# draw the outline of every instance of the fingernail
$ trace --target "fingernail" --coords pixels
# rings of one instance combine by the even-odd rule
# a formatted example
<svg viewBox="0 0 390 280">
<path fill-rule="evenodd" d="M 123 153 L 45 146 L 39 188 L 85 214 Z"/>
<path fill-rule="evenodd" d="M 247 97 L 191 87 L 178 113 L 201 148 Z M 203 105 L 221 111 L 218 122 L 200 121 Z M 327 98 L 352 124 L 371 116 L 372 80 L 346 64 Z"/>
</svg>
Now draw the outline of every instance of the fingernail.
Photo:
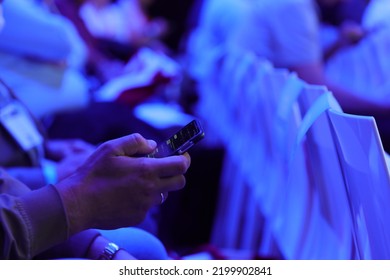
<svg viewBox="0 0 390 280">
<path fill-rule="evenodd" d="M 148 140 L 148 143 L 149 147 L 154 149 L 157 145 L 157 143 L 153 140 Z"/>
</svg>

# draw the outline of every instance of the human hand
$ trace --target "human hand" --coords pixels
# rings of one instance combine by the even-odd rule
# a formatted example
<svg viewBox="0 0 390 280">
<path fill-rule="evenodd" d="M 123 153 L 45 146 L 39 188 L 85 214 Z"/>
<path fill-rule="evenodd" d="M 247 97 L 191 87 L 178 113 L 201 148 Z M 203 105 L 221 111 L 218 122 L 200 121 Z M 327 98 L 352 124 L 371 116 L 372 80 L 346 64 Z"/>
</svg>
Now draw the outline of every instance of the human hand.
<svg viewBox="0 0 390 280">
<path fill-rule="evenodd" d="M 66 157 L 60 161 L 55 163 L 57 177 L 59 181 L 64 179 L 76 171 L 78 167 L 79 167 L 88 159 L 91 154 L 92 153 L 88 153 L 84 152 L 85 153 L 73 154 L 75 155 L 70 155 Z"/>
<path fill-rule="evenodd" d="M 344 46 L 352 45 L 358 43 L 365 35 L 365 31 L 362 26 L 355 22 L 351 21 L 344 21 L 340 27 L 340 40 Z"/>
<path fill-rule="evenodd" d="M 157 144 L 153 141 L 148 141 L 137 133 L 114 140 L 109 141 L 101 145 L 75 173 L 60 182 L 56 186 L 66 209 L 69 222 L 69 229 L 72 234 L 88 228 L 95 228 L 110 229 L 135 225 L 142 221 L 150 208 L 161 203 L 161 193 L 166 194 L 170 191 L 178 190 L 184 187 L 185 183 L 184 175 L 190 164 L 190 158 L 188 154 L 163 158 L 159 159 L 142 157 L 131 157 L 138 154 L 147 154 L 153 151 Z"/>
<path fill-rule="evenodd" d="M 150 20 L 145 27 L 144 34 L 146 34 L 147 37 L 155 39 L 160 38 L 167 34 L 169 30 L 169 26 L 168 21 L 162 18 L 156 18 L 151 20 Z"/>
<path fill-rule="evenodd" d="M 47 141 L 45 147 L 46 153 L 46 157 L 51 160 L 55 161 L 57 178 L 60 180 L 68 176 L 72 173 L 92 154 L 95 149 L 94 146 L 82 140 L 76 139 L 65 139 L 63 140 L 53 140 Z"/>
<path fill-rule="evenodd" d="M 45 148 L 46 156 L 50 159 L 56 161 L 61 161 L 67 157 L 75 155 L 86 154 L 90 155 L 95 150 L 94 146 L 80 139 L 57 139 L 55 140 L 50 140 L 45 144 Z"/>
</svg>

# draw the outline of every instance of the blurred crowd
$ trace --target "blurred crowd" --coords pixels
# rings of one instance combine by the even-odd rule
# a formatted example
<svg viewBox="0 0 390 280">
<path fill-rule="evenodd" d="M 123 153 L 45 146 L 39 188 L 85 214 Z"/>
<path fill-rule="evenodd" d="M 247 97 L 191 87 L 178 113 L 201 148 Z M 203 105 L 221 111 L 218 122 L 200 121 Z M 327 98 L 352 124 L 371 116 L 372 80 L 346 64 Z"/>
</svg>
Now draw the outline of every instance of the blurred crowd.
<svg viewBox="0 0 390 280">
<path fill-rule="evenodd" d="M 203 78 L 208 75 L 209 61 L 226 46 L 243 50 L 249 50 L 278 68 L 288 69 L 310 84 L 324 85 L 332 92 L 345 112 L 376 116 L 384 147 L 390 151 L 390 128 L 388 120 L 390 116 L 390 0 L 202 0 L 184 1 L 176 0 L 5 0 L 2 5 L 5 23 L 0 35 L 0 166 L 10 175 L 34 190 L 49 184 L 55 184 L 69 177 L 101 144 L 136 132 L 159 143 L 179 127 L 176 121 L 163 128 L 154 126 L 136 115 L 137 109 L 146 104 L 157 104 L 167 105 L 178 113 L 200 119 L 207 129 L 208 118 L 213 118 L 214 112 L 202 114 L 199 89 Z M 192 188 L 190 195 L 172 196 L 170 205 L 162 215 L 160 207 L 151 207 L 143 221 L 136 226 L 161 239 L 167 250 L 179 250 L 209 242 L 213 218 L 218 199 L 219 174 L 221 169 L 221 147 L 206 130 L 205 144 L 191 153 L 194 158 L 194 174 L 188 176 L 187 182 Z M 201 199 L 202 195 L 197 185 L 206 183 L 210 189 L 205 193 L 208 197 L 205 215 L 200 217 L 194 199 Z M 5 109 L 11 103 L 24 114 L 16 120 L 7 122 Z M 190 226 L 192 217 L 207 220 L 206 226 L 201 223 Z M 176 215 L 177 223 L 182 229 L 167 219 L 167 215 Z M 150 258 L 168 257 L 161 253 Z M 180 232 L 182 236 L 175 236 L 175 231 Z M 194 230 L 197 236 L 190 236 Z"/>
</svg>

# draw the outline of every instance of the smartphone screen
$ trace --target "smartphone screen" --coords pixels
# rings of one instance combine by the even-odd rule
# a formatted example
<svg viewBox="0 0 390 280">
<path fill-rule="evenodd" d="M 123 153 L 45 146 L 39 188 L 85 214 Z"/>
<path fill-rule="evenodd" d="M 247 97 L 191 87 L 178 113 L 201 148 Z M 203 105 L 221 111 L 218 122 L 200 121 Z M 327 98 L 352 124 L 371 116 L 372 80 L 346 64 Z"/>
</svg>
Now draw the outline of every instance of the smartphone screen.
<svg viewBox="0 0 390 280">
<path fill-rule="evenodd" d="M 199 121 L 197 120 L 193 120 L 177 132 L 164 142 L 160 143 L 152 153 L 147 155 L 146 157 L 157 158 L 165 157 L 173 155 L 177 155 L 185 153 L 185 152 L 204 137 L 204 132 Z"/>
</svg>

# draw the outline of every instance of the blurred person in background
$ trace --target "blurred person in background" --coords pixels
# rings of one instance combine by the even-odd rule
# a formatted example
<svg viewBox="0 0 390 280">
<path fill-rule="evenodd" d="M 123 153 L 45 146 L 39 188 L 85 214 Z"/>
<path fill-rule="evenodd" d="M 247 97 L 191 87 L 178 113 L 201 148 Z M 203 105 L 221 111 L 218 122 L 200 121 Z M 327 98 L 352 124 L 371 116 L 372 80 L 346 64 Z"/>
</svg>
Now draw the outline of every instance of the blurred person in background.
<svg viewBox="0 0 390 280">
<path fill-rule="evenodd" d="M 42 118 L 57 112 L 63 112 L 87 107 L 90 99 L 89 83 L 85 77 L 82 68 L 86 58 L 86 50 L 84 44 L 71 23 L 62 17 L 54 15 L 45 9 L 42 4 L 27 0 L 16 0 L 14 1 L 5 1 L 4 6 L 5 19 L 7 23 L 0 35 L 0 75 L 7 84 L 12 87 L 15 93 L 29 108 L 36 118 Z"/>
<path fill-rule="evenodd" d="M 14 93 L 37 119 L 44 120 L 45 128 L 50 127 L 55 138 L 82 138 L 91 143 L 96 144 L 134 132 L 143 132 L 144 124 L 133 116 L 133 107 L 149 98 L 156 96 L 167 86 L 179 71 L 174 62 L 161 54 L 150 50 L 134 57 L 135 67 L 126 66 L 129 57 L 113 56 L 114 50 L 106 51 L 100 50 L 99 45 L 83 24 L 77 25 L 78 13 L 74 23 L 59 12 L 68 13 L 67 7 L 74 13 L 72 2 L 58 0 L 58 4 L 51 1 L 14 0 L 3 3 L 7 22 L 3 33 L 0 33 L 0 73 L 7 85 L 12 88 Z M 106 99 L 97 100 L 98 92 L 102 95 L 108 92 Z M 56 122 L 60 114 L 62 120 L 66 119 L 65 124 Z M 151 137 L 160 141 L 159 137 L 154 138 L 156 133 L 152 133 Z M 169 67 L 175 70 L 168 72 L 164 69 Z M 137 51 L 132 49 L 131 56 Z M 87 33 L 81 31 L 86 29 Z"/>
<path fill-rule="evenodd" d="M 138 46 L 152 46 L 162 38 L 167 31 L 167 23 L 161 19 L 150 19 L 146 13 L 146 9 L 148 5 L 147 1 L 141 0 L 120 0 L 116 1 L 106 0 L 86 0 L 80 7 L 79 13 L 86 26 L 93 36 L 100 38 L 105 38 L 131 45 Z"/>
<path fill-rule="evenodd" d="M 156 51 L 165 53 L 169 51 L 160 40 L 167 31 L 168 27 L 165 21 L 160 18 L 150 18 L 146 12 L 146 8 L 149 4 L 149 1 L 141 0 L 123 0 L 117 1 L 97 0 L 74 0 L 70 1 L 58 0 L 52 0 L 53 9 L 67 18 L 72 22 L 86 44 L 88 52 L 86 69 L 89 74 L 96 77 L 101 84 L 106 82 L 113 78 L 123 74 L 125 65 L 139 49 L 146 47 Z"/>
<path fill-rule="evenodd" d="M 219 34 L 214 34 L 215 38 L 225 30 L 225 41 L 227 45 L 231 44 L 243 49 L 251 50 L 260 57 L 267 59 L 276 67 L 286 68 L 296 72 L 299 77 L 312 84 L 326 85 L 334 94 L 342 106 L 344 110 L 349 111 L 370 113 L 375 112 L 387 113 L 389 106 L 388 102 L 377 102 L 371 99 L 368 92 L 365 97 L 358 94 L 329 80 L 325 72 L 326 61 L 339 51 L 355 45 L 363 39 L 365 33 L 358 24 L 339 21 L 338 37 L 325 50 L 321 40 L 321 29 L 322 25 L 321 11 L 334 12 L 339 9 L 339 4 L 347 0 L 286 0 L 276 1 L 267 0 L 263 1 L 242 1 L 238 4 L 233 1 L 229 1 L 228 5 L 235 7 L 241 12 L 240 18 L 235 20 L 229 27 L 229 19 L 225 22 L 215 20 L 215 28 L 219 23 Z M 200 15 L 200 20 L 208 21 L 213 20 L 207 14 L 211 8 L 222 9 L 223 4 L 218 8 L 219 0 L 208 0 L 203 5 L 203 11 Z M 203 33 L 213 33 L 212 26 L 206 24 L 204 28 L 211 28 Z M 202 29 L 202 21 L 197 29 Z M 206 50 L 198 50 L 201 52 Z"/>
<path fill-rule="evenodd" d="M 389 102 L 378 102 L 370 98 L 370 92 L 363 96 L 352 91 L 329 80 L 325 72 L 326 60 L 342 49 L 355 44 L 361 40 L 364 34 L 357 25 L 344 24 L 338 33 L 338 38 L 334 41 L 332 46 L 328 46 L 327 50 L 323 52 L 321 41 L 321 17 L 317 12 L 326 7 L 328 9 L 337 7 L 337 3 L 348 0 L 283 0 L 281 1 L 258 1 L 247 3 L 252 7 L 235 34 L 232 34 L 234 42 L 241 47 L 253 51 L 260 56 L 269 60 L 277 67 L 286 68 L 297 73 L 299 77 L 311 84 L 325 85 L 335 96 L 345 111 L 350 112 L 358 112 L 366 114 L 372 114 L 378 112 L 386 114 L 390 106 Z"/>
<path fill-rule="evenodd" d="M 96 149 L 90 145 L 81 141 L 47 141 L 38 121 L 34 117 L 5 84 L 1 82 L 0 87 L 0 162 L 0 166 L 9 168 L 9 171 L 25 181 L 25 184 L 0 169 L 0 223 L 2 259 L 41 259 L 64 258 L 102 259 L 167 258 L 166 250 L 155 237 L 141 230 L 127 227 L 136 225 L 144 219 L 149 209 L 164 202 L 169 192 L 183 187 L 185 180 L 183 176 L 189 165 L 188 155 L 167 158 L 160 160 L 132 157 L 132 155 L 152 152 L 156 145 L 155 141 L 148 141 L 137 133 L 104 144 Z M 54 160 L 50 164 L 44 163 L 46 157 Z M 106 229 L 111 231 L 99 231 L 94 228 Z M 116 240 L 120 248 L 111 241 Z M 12 168 L 19 165 L 19 170 Z"/>
<path fill-rule="evenodd" d="M 122 34 L 117 36 L 110 33 L 97 35 L 93 34 L 82 19 L 79 12 L 82 2 L 72 1 L 41 1 L 17 0 L 4 3 L 8 23 L 5 28 L 0 41 L 0 71 L 3 75 L 4 79 L 13 89 L 16 95 L 25 102 L 36 117 L 40 118 L 59 113 L 87 108 L 96 99 L 97 91 L 102 90 L 102 85 L 109 89 L 109 97 L 103 101 L 114 101 L 123 95 L 124 103 L 133 106 L 155 94 L 157 88 L 162 88 L 179 72 L 175 69 L 173 74 L 160 69 L 166 66 L 153 59 L 157 57 L 166 61 L 170 59 L 162 53 L 163 48 L 158 48 L 158 37 L 165 27 L 157 21 L 152 23 L 146 18 L 137 2 L 101 3 L 99 10 L 107 10 L 108 16 L 117 19 L 115 25 L 109 28 L 112 24 L 99 19 L 107 29 Z M 148 46 L 148 52 L 153 54 L 152 58 L 142 55 L 137 55 L 137 51 Z M 135 71 L 129 65 L 132 58 L 139 64 L 144 64 Z M 131 10 L 133 14 L 138 14 L 139 23 L 132 17 L 127 17 Z M 125 35 L 117 30 L 134 30 L 126 35 L 130 38 L 124 39 Z M 133 83 L 146 75 L 141 86 Z M 88 20 L 96 22 L 93 14 Z M 107 8 L 115 4 L 118 8 L 114 9 Z M 157 69 L 150 69 L 150 65 L 155 68 L 157 62 Z M 128 8 L 122 10 L 118 5 Z M 136 92 L 132 91 L 133 87 L 137 87 Z M 171 59 L 171 65 L 176 63 Z"/>
</svg>

